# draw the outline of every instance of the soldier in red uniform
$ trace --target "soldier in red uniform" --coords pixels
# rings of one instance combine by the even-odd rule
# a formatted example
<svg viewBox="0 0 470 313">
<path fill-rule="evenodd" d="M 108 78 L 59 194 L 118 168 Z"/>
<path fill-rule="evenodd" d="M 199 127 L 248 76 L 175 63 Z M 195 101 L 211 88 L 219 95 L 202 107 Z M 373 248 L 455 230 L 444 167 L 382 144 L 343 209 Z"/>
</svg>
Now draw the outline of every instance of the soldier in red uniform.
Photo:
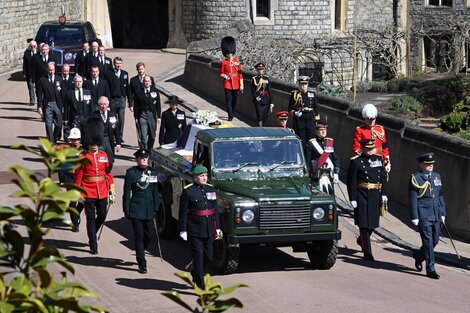
<svg viewBox="0 0 470 313">
<path fill-rule="evenodd" d="M 104 125 L 99 117 L 91 117 L 86 120 L 84 130 L 84 144 L 87 148 L 87 153 L 82 156 L 89 161 L 84 164 L 76 171 L 74 183 L 85 190 L 84 196 L 85 200 L 85 210 L 87 221 L 87 232 L 89 240 L 90 254 L 98 254 L 97 238 L 96 234 L 106 219 L 107 212 L 108 196 L 110 204 L 114 203 L 115 197 L 115 191 L 113 177 L 109 170 L 110 166 L 110 161 L 108 155 L 104 152 L 97 150 L 103 141 Z"/>
<path fill-rule="evenodd" d="M 234 55 L 236 51 L 236 45 L 234 37 L 227 36 L 222 39 L 221 44 L 222 53 L 225 57 L 225 59 L 221 61 L 219 69 L 219 76 L 225 81 L 223 82 L 228 116 L 228 121 L 232 121 L 239 91 L 243 92 L 244 86 L 243 76 L 241 72 L 242 68 L 238 59 Z"/>
<path fill-rule="evenodd" d="M 388 146 L 384 127 L 380 125 L 376 124 L 377 113 L 378 113 L 377 109 L 374 105 L 369 103 L 364 106 L 362 111 L 362 115 L 364 119 L 364 124 L 357 127 L 354 133 L 353 142 L 353 153 L 357 155 L 361 155 L 361 148 L 360 141 L 365 138 L 371 138 L 375 140 L 375 154 L 382 156 L 386 172 L 389 173 L 391 169 L 391 165 Z"/>
</svg>

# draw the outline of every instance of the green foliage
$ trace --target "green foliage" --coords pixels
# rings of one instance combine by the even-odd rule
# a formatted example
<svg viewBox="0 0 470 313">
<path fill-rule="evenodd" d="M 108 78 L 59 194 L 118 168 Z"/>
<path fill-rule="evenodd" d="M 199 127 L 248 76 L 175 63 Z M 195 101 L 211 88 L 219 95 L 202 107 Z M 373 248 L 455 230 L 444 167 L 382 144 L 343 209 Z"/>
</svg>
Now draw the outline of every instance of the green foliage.
<svg viewBox="0 0 470 313">
<path fill-rule="evenodd" d="M 383 81 L 372 81 L 370 82 L 369 83 L 369 91 L 372 92 L 387 92 L 388 88 L 387 86 L 387 82 Z"/>
<path fill-rule="evenodd" d="M 412 73 L 412 77 L 418 78 L 423 77 L 427 75 L 425 72 L 421 71 L 417 71 Z"/>
<path fill-rule="evenodd" d="M 455 134 L 459 137 L 466 140 L 470 140 L 470 131 L 462 131 L 460 132 Z"/>
<path fill-rule="evenodd" d="M 345 91 L 343 90 L 341 86 L 335 86 L 331 84 L 326 82 L 323 82 L 318 85 L 318 89 L 322 94 L 333 97 L 342 98 L 346 95 Z"/>
<path fill-rule="evenodd" d="M 443 130 L 451 132 L 459 132 L 462 128 L 463 125 L 465 121 L 465 114 L 460 112 L 450 112 L 452 113 L 446 115 L 442 117 L 440 121 L 441 127 Z"/>
<path fill-rule="evenodd" d="M 81 189 L 72 185 L 65 190 L 52 180 L 52 174 L 66 168 L 71 169 L 80 166 L 82 160 L 77 157 L 78 150 L 67 146 L 55 146 L 45 139 L 40 139 L 40 149 L 33 149 L 23 145 L 15 145 L 11 148 L 27 151 L 40 158 L 48 170 L 48 175 L 40 180 L 41 175 L 31 170 L 18 165 L 12 166 L 10 172 L 15 173 L 17 178 L 12 181 L 20 188 L 11 196 L 30 201 L 21 201 L 32 205 L 20 204 L 13 207 L 0 207 L 0 261 L 3 269 L 9 269 L 0 273 L 0 312 L 58 312 L 107 312 L 103 308 L 80 304 L 80 297 L 96 297 L 88 289 L 78 282 L 69 281 L 66 277 L 67 273 L 74 274 L 74 269 L 65 259 L 56 247 L 45 244 L 44 237 L 50 230 L 46 225 L 51 222 L 69 222 L 64 219 L 64 212 L 75 211 L 70 206 L 71 202 L 81 200 Z M 55 264 L 63 268 L 62 276 L 58 282 L 52 273 L 47 270 L 50 264 Z M 16 228 L 15 223 L 22 220 L 27 231 L 27 239 L 23 237 Z M 25 242 L 29 243 L 29 249 L 25 247 Z"/>
<path fill-rule="evenodd" d="M 392 99 L 391 104 L 394 109 L 401 113 L 416 112 L 417 112 L 421 105 L 414 97 L 407 95 L 405 95 L 400 97 Z"/>
<path fill-rule="evenodd" d="M 197 303 L 199 308 L 193 308 L 181 298 L 180 293 L 174 290 L 162 292 L 163 295 L 191 312 L 199 313 L 212 312 L 223 312 L 233 307 L 239 308 L 243 308 L 243 304 L 238 299 L 234 298 L 220 300 L 219 297 L 229 294 L 241 287 L 249 287 L 244 284 L 238 284 L 225 288 L 224 289 L 220 282 L 214 281 L 210 275 L 206 274 L 204 278 L 205 286 L 204 290 L 198 287 L 191 279 L 187 273 L 176 273 L 175 275 L 179 277 L 194 289 L 194 294 L 197 298 Z"/>
</svg>

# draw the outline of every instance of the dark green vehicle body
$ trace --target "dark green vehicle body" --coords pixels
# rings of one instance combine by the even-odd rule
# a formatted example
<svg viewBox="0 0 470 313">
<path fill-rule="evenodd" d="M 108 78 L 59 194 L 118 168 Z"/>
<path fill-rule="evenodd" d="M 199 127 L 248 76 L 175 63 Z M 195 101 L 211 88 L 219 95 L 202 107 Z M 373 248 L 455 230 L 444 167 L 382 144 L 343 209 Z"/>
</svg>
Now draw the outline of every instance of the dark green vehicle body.
<svg viewBox="0 0 470 313">
<path fill-rule="evenodd" d="M 238 264 L 240 244 L 248 244 L 282 246 L 292 246 L 295 251 L 306 251 L 313 265 L 319 268 L 331 268 L 336 260 L 337 242 L 341 237 L 341 233 L 338 229 L 338 219 L 335 198 L 311 188 L 309 176 L 300 141 L 292 132 L 279 128 L 224 128 L 200 130 L 197 134 L 191 162 L 176 153 L 163 148 L 157 148 L 152 151 L 149 164 L 160 172 L 159 184 L 162 191 L 163 210 L 158 222 L 160 234 L 168 237 L 174 234 L 178 216 L 179 196 L 184 186 L 192 181 L 190 170 L 194 164 L 203 164 L 209 169 L 210 183 L 217 188 L 221 211 L 221 225 L 224 235 L 223 240 L 215 240 L 214 259 L 216 267 L 220 272 L 229 273 L 235 271 Z"/>
</svg>

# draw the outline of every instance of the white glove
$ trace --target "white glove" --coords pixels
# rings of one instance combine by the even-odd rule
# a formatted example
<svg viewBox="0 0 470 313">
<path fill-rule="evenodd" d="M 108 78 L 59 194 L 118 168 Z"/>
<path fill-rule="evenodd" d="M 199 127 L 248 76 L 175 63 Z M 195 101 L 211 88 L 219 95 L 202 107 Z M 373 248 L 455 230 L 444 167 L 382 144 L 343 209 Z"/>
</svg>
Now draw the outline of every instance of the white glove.
<svg viewBox="0 0 470 313">
<path fill-rule="evenodd" d="M 116 202 L 116 198 L 115 194 L 111 193 L 109 195 L 109 203 L 111 204 L 115 204 Z"/>
<path fill-rule="evenodd" d="M 418 226 L 419 220 L 420 219 L 413 219 L 412 222 L 415 226 Z"/>
<path fill-rule="evenodd" d="M 382 195 L 381 197 L 382 201 L 382 203 L 387 203 L 388 201 L 388 199 L 386 195 Z"/>
<path fill-rule="evenodd" d="M 391 170 L 391 164 L 389 161 L 386 166 L 385 164 L 385 170 L 388 174 Z"/>
<path fill-rule="evenodd" d="M 187 241 L 187 232 L 185 231 L 181 231 L 179 235 L 180 235 L 181 238 L 185 241 Z"/>
<path fill-rule="evenodd" d="M 350 205 L 354 208 L 358 207 L 357 206 L 357 202 L 355 201 L 350 201 Z"/>
<path fill-rule="evenodd" d="M 445 222 L 445 216 L 441 216 L 441 219 L 444 224 Z"/>
<path fill-rule="evenodd" d="M 339 175 L 335 173 L 333 175 L 333 183 L 335 184 L 339 183 Z"/>
<path fill-rule="evenodd" d="M 302 111 L 296 111 L 295 114 L 299 119 L 302 115 Z"/>
<path fill-rule="evenodd" d="M 270 105 L 270 109 L 269 109 L 271 113 L 273 110 L 274 106 L 275 105 L 271 103 Z"/>
<path fill-rule="evenodd" d="M 216 229 L 216 237 L 217 239 L 221 239 L 223 237 L 223 233 L 222 233 L 221 229 Z"/>
</svg>

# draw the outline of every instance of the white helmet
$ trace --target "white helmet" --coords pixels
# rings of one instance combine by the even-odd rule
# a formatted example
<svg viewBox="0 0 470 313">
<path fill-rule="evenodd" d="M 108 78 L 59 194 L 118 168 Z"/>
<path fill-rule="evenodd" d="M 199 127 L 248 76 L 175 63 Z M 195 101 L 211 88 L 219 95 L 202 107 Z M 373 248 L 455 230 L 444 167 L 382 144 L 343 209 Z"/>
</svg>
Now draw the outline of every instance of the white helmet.
<svg viewBox="0 0 470 313">
<path fill-rule="evenodd" d="M 72 128 L 70 131 L 70 133 L 68 137 L 68 139 L 81 139 L 81 132 L 79 128 Z"/>
<path fill-rule="evenodd" d="M 367 104 L 365 104 L 362 110 L 362 117 L 364 118 L 373 119 L 377 117 L 378 111 L 376 107 L 373 104 L 369 103 Z"/>
</svg>

